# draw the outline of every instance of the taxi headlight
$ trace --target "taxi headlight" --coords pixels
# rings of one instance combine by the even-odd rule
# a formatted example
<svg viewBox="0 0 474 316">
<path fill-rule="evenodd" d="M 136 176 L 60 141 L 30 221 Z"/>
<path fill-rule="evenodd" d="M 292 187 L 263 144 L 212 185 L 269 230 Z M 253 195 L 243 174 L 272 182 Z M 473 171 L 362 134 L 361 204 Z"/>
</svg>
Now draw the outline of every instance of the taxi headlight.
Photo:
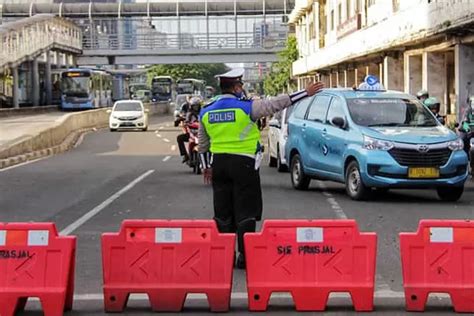
<svg viewBox="0 0 474 316">
<path fill-rule="evenodd" d="M 393 148 L 394 146 L 393 142 L 377 139 L 368 136 L 364 136 L 363 148 L 369 150 L 382 150 L 387 151 Z"/>
<path fill-rule="evenodd" d="M 448 143 L 448 148 L 453 151 L 456 151 L 463 150 L 464 145 L 462 140 L 459 138 L 455 140 Z"/>
</svg>

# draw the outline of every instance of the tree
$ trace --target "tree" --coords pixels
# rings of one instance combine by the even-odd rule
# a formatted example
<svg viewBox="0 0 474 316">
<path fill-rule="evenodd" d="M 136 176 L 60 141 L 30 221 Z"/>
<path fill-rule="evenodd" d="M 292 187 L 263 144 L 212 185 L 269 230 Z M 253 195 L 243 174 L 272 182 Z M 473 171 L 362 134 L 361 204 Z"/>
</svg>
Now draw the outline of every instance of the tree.
<svg viewBox="0 0 474 316">
<path fill-rule="evenodd" d="M 297 60 L 298 56 L 297 42 L 295 36 L 289 36 L 286 43 L 286 48 L 278 54 L 278 61 L 272 65 L 271 70 L 267 77 L 264 81 L 264 90 L 265 94 L 270 95 L 276 95 L 280 93 L 287 92 L 296 88 L 295 82 L 291 78 L 291 71 L 293 62 Z"/>
<path fill-rule="evenodd" d="M 167 76 L 171 76 L 175 80 L 187 78 L 192 78 L 206 81 L 206 85 L 214 86 L 216 89 L 218 84 L 216 79 L 213 77 L 216 75 L 228 71 L 227 65 L 223 64 L 168 64 L 164 65 L 156 65 L 149 68 L 147 73 L 149 83 L 153 77 L 162 75 Z"/>
</svg>

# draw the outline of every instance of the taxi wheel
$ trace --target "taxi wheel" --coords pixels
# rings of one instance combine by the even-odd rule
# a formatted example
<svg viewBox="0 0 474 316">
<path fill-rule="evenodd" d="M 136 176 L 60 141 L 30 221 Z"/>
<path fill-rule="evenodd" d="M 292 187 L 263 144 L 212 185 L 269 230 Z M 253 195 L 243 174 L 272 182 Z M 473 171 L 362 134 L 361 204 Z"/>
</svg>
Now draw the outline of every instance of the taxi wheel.
<svg viewBox="0 0 474 316">
<path fill-rule="evenodd" d="M 346 170 L 346 181 L 345 185 L 346 187 L 346 191 L 350 198 L 354 200 L 364 200 L 369 197 L 371 192 L 370 188 L 366 187 L 362 180 L 358 163 L 355 161 L 351 161 Z"/>
<path fill-rule="evenodd" d="M 307 190 L 309 186 L 311 180 L 304 172 L 303 167 L 300 156 L 296 154 L 292 157 L 291 164 L 291 179 L 293 187 L 298 190 Z"/>
<path fill-rule="evenodd" d="M 444 201 L 449 201 L 453 202 L 459 200 L 463 194 L 464 188 L 463 186 L 459 187 L 441 187 L 437 188 L 437 193 L 440 199 Z"/>
</svg>

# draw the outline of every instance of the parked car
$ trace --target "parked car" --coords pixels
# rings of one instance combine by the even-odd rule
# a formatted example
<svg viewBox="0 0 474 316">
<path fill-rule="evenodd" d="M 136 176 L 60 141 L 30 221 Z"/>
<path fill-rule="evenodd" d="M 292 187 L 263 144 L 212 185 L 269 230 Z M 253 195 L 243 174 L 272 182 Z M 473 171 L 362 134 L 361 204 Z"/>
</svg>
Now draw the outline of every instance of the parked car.
<svg viewBox="0 0 474 316">
<path fill-rule="evenodd" d="M 389 91 L 369 91 L 346 89 L 326 89 L 311 98 L 303 99 L 295 107 L 289 119 L 288 136 L 285 154 L 290 163 L 291 181 L 295 189 L 308 189 L 311 179 L 330 180 L 345 183 L 347 193 L 354 201 L 369 198 L 373 187 L 383 190 L 394 188 L 427 188 L 436 189 L 440 200 L 457 201 L 462 195 L 465 182 L 468 176 L 468 160 L 463 148 L 463 142 L 455 133 L 440 124 L 429 110 L 413 96 L 401 92 Z"/>
<path fill-rule="evenodd" d="M 286 142 L 288 135 L 287 133 L 288 121 L 290 115 L 293 107 L 289 107 L 275 114 L 269 122 L 268 146 L 269 148 L 269 167 L 276 167 L 279 172 L 283 172 L 288 170 L 287 162 L 285 156 L 285 148 Z"/>
<path fill-rule="evenodd" d="M 140 129 L 144 131 L 148 130 L 148 110 L 144 108 L 143 103 L 137 100 L 123 100 L 115 102 L 115 103 L 112 109 L 107 111 L 110 115 L 109 120 L 109 125 L 110 131 L 116 131 L 119 129 Z"/>
</svg>

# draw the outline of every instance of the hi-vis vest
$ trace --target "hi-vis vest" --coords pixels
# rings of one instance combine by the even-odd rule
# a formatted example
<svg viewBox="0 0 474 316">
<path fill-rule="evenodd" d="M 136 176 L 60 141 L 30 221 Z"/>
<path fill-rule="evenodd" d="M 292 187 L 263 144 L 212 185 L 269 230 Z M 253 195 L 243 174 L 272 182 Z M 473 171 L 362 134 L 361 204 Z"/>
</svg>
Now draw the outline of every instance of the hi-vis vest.
<svg viewBox="0 0 474 316">
<path fill-rule="evenodd" d="M 251 116 L 252 101 L 245 101 L 232 98 L 221 98 L 208 106 L 202 109 L 200 115 L 200 120 L 210 138 L 210 152 L 215 153 L 242 154 L 247 154 L 254 155 L 259 149 L 260 133 L 256 124 L 252 121 Z"/>
</svg>

